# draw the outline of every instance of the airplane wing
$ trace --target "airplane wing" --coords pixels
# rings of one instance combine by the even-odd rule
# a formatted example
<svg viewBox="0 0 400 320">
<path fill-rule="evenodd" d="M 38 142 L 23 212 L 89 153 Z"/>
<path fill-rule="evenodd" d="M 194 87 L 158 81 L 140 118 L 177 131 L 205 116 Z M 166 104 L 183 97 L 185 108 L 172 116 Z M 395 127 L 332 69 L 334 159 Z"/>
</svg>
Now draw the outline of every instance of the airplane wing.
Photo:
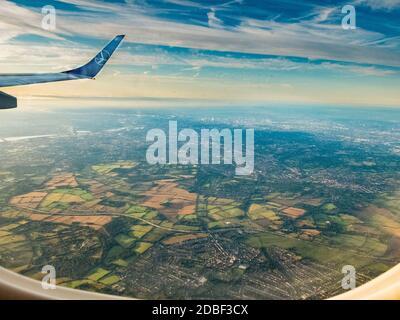
<svg viewBox="0 0 400 320">
<path fill-rule="evenodd" d="M 124 38 L 124 35 L 118 35 L 101 51 L 90 61 L 86 64 L 80 67 L 75 69 L 57 73 L 15 74 L 0 74 L 0 87 L 9 87 L 34 84 L 46 83 L 64 81 L 84 79 L 94 79 L 99 73 L 111 57 L 114 52 L 118 47 Z M 17 107 L 15 98 L 4 93 L 0 92 L 0 109 L 16 108 Z"/>
<path fill-rule="evenodd" d="M 100 72 L 111 56 L 118 47 L 124 37 L 123 35 L 117 36 L 100 52 L 89 62 L 85 65 L 76 69 L 57 73 L 29 74 L 0 74 L 0 87 L 6 87 L 43 83 L 72 80 L 83 79 L 92 79 Z"/>
</svg>

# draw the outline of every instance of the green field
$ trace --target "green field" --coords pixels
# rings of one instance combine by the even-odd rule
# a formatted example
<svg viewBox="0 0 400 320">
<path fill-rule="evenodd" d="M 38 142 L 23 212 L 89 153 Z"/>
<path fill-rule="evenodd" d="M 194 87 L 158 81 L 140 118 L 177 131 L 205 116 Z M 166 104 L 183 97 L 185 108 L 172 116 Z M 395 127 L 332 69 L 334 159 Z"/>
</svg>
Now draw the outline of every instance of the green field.
<svg viewBox="0 0 400 320">
<path fill-rule="evenodd" d="M 87 277 L 88 279 L 93 281 L 97 281 L 104 277 L 105 276 L 111 272 L 102 268 L 97 268 L 92 274 Z"/>
<path fill-rule="evenodd" d="M 120 234 L 116 236 L 115 239 L 118 244 L 124 248 L 128 248 L 132 246 L 136 240 L 136 239 L 129 236 L 129 235 L 124 234 Z"/>
</svg>

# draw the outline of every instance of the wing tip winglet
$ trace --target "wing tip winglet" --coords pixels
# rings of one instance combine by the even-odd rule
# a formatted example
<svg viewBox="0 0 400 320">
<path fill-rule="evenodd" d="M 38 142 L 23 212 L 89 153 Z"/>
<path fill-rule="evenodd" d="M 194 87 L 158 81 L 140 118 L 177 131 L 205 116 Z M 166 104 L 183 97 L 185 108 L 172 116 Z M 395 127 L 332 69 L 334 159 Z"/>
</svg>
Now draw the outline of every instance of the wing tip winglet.
<svg viewBox="0 0 400 320">
<path fill-rule="evenodd" d="M 94 79 L 99 73 L 103 68 L 117 49 L 125 37 L 127 35 L 121 34 L 114 37 L 114 39 L 109 42 L 92 60 L 85 65 L 76 69 L 64 72 L 78 77 L 85 78 Z"/>
</svg>

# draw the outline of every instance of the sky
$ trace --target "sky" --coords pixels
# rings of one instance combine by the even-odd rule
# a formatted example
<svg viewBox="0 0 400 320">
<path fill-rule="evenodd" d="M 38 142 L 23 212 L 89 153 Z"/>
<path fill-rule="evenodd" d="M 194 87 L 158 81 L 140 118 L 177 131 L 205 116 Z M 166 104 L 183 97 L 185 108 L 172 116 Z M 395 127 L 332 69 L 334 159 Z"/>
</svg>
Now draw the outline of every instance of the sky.
<svg viewBox="0 0 400 320">
<path fill-rule="evenodd" d="M 82 81 L 8 88 L 3 91 L 21 97 L 26 104 L 105 105 L 109 106 L 194 105 L 253 105 L 300 104 L 382 106 L 400 106 L 400 0 L 349 0 L 345 1 L 251 0 L 198 1 L 190 0 L 116 0 L 112 1 L 72 0 L 13 0 L 1 2 L 0 11 L 0 73 L 55 72 L 73 68 L 85 63 L 117 34 L 127 34 L 127 39 L 96 81 Z M 356 11 L 356 30 L 342 29 L 342 8 L 346 5 L 353 5 Z M 50 5 L 56 9 L 56 29 L 48 30 L 42 29 L 42 7 Z"/>
</svg>

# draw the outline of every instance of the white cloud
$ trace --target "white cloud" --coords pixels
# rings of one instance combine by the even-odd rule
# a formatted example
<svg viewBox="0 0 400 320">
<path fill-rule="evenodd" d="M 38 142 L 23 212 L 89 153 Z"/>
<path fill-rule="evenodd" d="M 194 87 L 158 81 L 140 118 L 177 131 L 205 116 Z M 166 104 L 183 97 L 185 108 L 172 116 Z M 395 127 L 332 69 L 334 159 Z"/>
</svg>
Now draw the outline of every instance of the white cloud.
<svg viewBox="0 0 400 320">
<path fill-rule="evenodd" d="M 336 63 L 327 62 L 321 64 L 321 69 L 329 70 L 334 71 L 338 71 L 349 74 L 354 74 L 362 76 L 384 77 L 390 75 L 399 74 L 399 71 L 384 69 L 372 66 L 347 65 L 340 64 Z"/>
<path fill-rule="evenodd" d="M 400 8 L 400 0 L 359 0 L 358 3 L 365 5 L 375 10 L 393 10 L 399 8 Z"/>
<path fill-rule="evenodd" d="M 207 13 L 208 21 L 208 25 L 211 27 L 220 27 L 222 24 L 222 20 L 216 17 L 216 13 L 214 8 L 213 8 Z"/>
<path fill-rule="evenodd" d="M 327 21 L 334 12 L 337 11 L 337 8 L 333 8 L 331 7 L 325 8 L 325 7 L 323 8 L 319 8 L 316 16 L 314 20 L 314 22 L 322 22 Z"/>
<path fill-rule="evenodd" d="M 164 0 L 168 3 L 182 6 L 187 7 L 201 8 L 205 9 L 209 7 L 200 3 L 195 2 L 187 0 Z"/>
<path fill-rule="evenodd" d="M 31 33 L 55 39 L 63 38 L 68 35 L 80 35 L 104 39 L 112 38 L 115 34 L 126 33 L 127 37 L 126 42 L 184 47 L 201 49 L 251 53 L 285 56 L 291 56 L 372 64 L 385 64 L 393 66 L 400 66 L 398 39 L 386 39 L 384 35 L 359 28 L 356 32 L 345 32 L 340 25 L 326 23 L 333 15 L 332 8 L 321 8 L 316 13 L 316 18 L 312 20 L 301 20 L 296 23 L 288 23 L 273 21 L 242 18 L 240 26 L 233 27 L 215 28 L 221 24 L 221 20 L 215 14 L 216 10 L 225 10 L 226 6 L 240 5 L 241 1 L 229 1 L 220 6 L 215 10 L 210 10 L 209 22 L 214 28 L 204 26 L 177 22 L 156 17 L 153 9 L 136 5 L 134 1 L 127 5 L 83 0 L 64 1 L 90 10 L 72 15 L 58 9 L 57 29 L 56 33 L 50 33 L 40 28 L 41 17 L 40 13 L 18 6 L 11 2 L 4 2 L 0 11 L 0 43 L 10 45 L 10 39 L 16 36 Z M 170 0 L 175 2 L 179 1 L 188 5 L 193 4 L 185 0 Z M 113 18 L 100 18 L 104 12 Z M 15 48 L 16 52 L 23 49 Z M 11 46 L 6 48 L 11 51 Z M 19 60 L 17 55 L 14 60 Z"/>
<path fill-rule="evenodd" d="M 4 1 L 1 5 L 0 16 L 0 43 L 5 43 L 11 39 L 19 35 L 28 33 L 45 37 L 55 39 L 61 39 L 58 35 L 47 31 L 41 28 L 42 16 L 40 13 L 31 10 L 17 5 L 13 3 L 8 1 Z M 67 34 L 66 30 L 63 31 Z"/>
</svg>

